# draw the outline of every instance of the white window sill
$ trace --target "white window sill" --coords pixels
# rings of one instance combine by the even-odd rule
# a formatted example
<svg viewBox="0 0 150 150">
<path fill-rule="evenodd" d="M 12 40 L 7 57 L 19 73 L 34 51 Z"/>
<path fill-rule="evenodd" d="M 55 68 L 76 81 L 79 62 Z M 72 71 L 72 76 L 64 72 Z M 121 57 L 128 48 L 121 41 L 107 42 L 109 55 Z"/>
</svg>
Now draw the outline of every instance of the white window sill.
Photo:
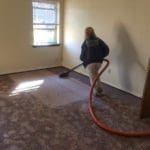
<svg viewBox="0 0 150 150">
<path fill-rule="evenodd" d="M 32 45 L 33 48 L 41 48 L 44 47 L 42 48 L 51 47 L 60 46 L 62 44 L 51 44 L 49 45 Z"/>
</svg>

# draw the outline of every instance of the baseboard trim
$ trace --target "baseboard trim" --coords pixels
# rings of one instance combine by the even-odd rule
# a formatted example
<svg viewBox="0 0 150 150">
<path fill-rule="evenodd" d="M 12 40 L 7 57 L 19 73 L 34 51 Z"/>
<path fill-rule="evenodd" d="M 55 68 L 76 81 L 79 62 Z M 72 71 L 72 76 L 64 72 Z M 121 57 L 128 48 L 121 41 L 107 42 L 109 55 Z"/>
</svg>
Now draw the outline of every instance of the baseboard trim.
<svg viewBox="0 0 150 150">
<path fill-rule="evenodd" d="M 69 69 L 71 68 L 66 66 L 62 65 L 64 66 L 60 65 L 55 65 L 57 66 L 46 67 L 42 67 L 34 69 L 25 70 L 12 72 L 8 73 L 10 72 L 6 73 L 4 73 L 0 74 L 0 76 L 3 75 L 10 75 L 20 73 L 29 72 L 42 70 L 47 69 L 55 68 L 59 67 L 63 67 L 67 69 Z M 107 81 L 103 80 L 102 79 L 102 83 L 103 83 L 119 90 L 127 93 L 137 97 L 140 98 L 144 97 L 143 96 L 136 92 L 132 92 L 117 86 Z M 75 72 L 86 77 L 88 77 L 88 75 L 87 74 L 77 70 L 75 70 Z"/>
<path fill-rule="evenodd" d="M 9 72 L 1 73 L 0 76 L 5 75 L 10 75 L 14 74 L 27 72 L 38 71 L 42 70 L 47 69 L 53 68 L 62 67 L 62 65 L 57 65 L 57 66 L 43 67 L 36 68 L 34 69 L 20 70 L 12 72 Z"/>
<path fill-rule="evenodd" d="M 131 96 L 135 96 L 141 99 L 143 96 L 144 95 L 142 95 L 135 91 L 135 92 L 128 91 L 128 90 L 121 87 L 118 87 L 118 86 L 111 83 L 107 81 L 102 79 L 102 82 L 105 84 L 110 86 L 119 90 L 127 93 L 133 95 Z M 78 69 L 74 71 L 82 75 L 87 76 L 88 76 L 85 72 L 79 71 Z M 66 65 L 62 64 L 65 66 L 62 66 L 68 69 L 69 68 L 70 70 L 70 67 Z"/>
</svg>

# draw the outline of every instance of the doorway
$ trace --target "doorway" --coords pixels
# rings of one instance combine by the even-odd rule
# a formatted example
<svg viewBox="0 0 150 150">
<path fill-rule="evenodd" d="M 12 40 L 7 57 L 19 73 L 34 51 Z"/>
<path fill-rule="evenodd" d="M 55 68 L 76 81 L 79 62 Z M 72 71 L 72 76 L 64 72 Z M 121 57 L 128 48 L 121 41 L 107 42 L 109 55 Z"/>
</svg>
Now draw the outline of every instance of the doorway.
<svg viewBox="0 0 150 150">
<path fill-rule="evenodd" d="M 141 118 L 150 117 L 150 62 L 149 60 L 148 70 L 147 79 L 146 80 L 144 92 L 142 105 L 141 114 Z"/>
</svg>

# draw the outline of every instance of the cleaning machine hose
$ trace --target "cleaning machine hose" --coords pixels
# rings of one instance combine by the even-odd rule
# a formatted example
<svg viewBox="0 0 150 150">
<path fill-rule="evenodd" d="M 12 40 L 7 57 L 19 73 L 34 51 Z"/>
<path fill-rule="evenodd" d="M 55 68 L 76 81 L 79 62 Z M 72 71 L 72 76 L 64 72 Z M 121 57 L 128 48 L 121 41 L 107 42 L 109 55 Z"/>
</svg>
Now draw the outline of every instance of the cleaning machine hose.
<svg viewBox="0 0 150 150">
<path fill-rule="evenodd" d="M 102 129 L 112 134 L 123 136 L 130 137 L 144 137 L 148 136 L 146 137 L 150 136 L 150 131 L 140 132 L 136 132 L 120 131 L 116 130 L 109 127 L 101 122 L 97 117 L 95 112 L 94 111 L 92 104 L 93 98 L 93 94 L 94 88 L 96 84 L 96 83 L 99 79 L 100 77 L 107 68 L 109 66 L 110 62 L 106 59 L 103 60 L 107 63 L 106 64 L 102 70 L 100 72 L 95 79 L 90 91 L 89 107 L 88 105 L 89 109 L 89 111 L 92 118 L 92 119 L 97 126 Z"/>
</svg>

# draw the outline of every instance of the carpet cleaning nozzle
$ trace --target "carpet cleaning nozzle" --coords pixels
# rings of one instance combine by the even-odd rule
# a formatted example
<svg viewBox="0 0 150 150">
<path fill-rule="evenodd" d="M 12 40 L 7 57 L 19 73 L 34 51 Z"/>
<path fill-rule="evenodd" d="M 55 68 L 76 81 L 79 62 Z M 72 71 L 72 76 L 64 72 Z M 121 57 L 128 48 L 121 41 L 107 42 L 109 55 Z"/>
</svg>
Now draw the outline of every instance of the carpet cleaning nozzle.
<svg viewBox="0 0 150 150">
<path fill-rule="evenodd" d="M 69 76 L 69 72 L 70 73 L 76 69 L 82 66 L 84 64 L 82 63 L 74 67 L 66 72 L 60 74 L 59 77 L 61 78 L 65 78 Z"/>
</svg>

